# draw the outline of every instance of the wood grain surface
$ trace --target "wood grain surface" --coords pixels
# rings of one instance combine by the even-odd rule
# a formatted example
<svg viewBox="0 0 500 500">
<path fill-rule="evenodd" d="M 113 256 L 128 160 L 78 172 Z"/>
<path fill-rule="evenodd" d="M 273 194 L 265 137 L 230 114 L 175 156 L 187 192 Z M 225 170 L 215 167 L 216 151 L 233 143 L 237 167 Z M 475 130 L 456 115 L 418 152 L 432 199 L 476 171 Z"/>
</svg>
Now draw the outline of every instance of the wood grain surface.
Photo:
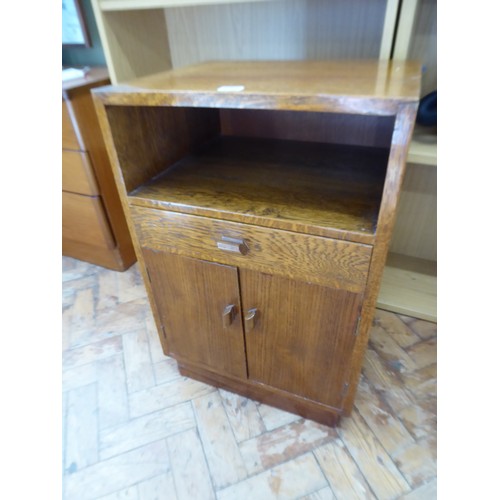
<svg viewBox="0 0 500 500">
<path fill-rule="evenodd" d="M 249 379 L 334 407 L 341 407 L 343 385 L 348 383 L 348 365 L 356 331 L 357 319 L 360 312 L 361 295 L 326 287 L 319 286 L 240 268 L 241 297 L 244 314 L 251 308 L 258 309 L 254 327 L 249 331 L 245 330 Z"/>
<path fill-rule="evenodd" d="M 91 160 L 94 173 L 98 184 L 101 197 L 124 267 L 129 267 L 136 259 L 125 215 L 120 200 L 115 180 L 110 165 L 110 161 L 99 124 L 91 93 L 88 90 L 84 92 L 75 92 L 71 97 L 71 105 L 80 126 L 81 135 Z"/>
<path fill-rule="evenodd" d="M 331 239 L 248 225 L 139 207 L 131 206 L 131 213 L 141 245 L 159 251 L 167 251 L 210 261 L 266 272 L 271 272 L 287 277 L 343 289 L 357 293 L 364 289 L 372 251 L 370 246 L 350 243 Z M 249 250 L 244 254 L 222 250 L 217 245 L 224 236 L 237 239 L 243 239 Z"/>
<path fill-rule="evenodd" d="M 73 119 L 71 115 L 72 111 L 71 106 L 68 102 L 63 99 L 62 102 L 62 148 L 65 149 L 80 151 L 78 150 L 84 150 L 84 145 L 79 134 L 78 128 Z"/>
<path fill-rule="evenodd" d="M 98 121 L 90 89 L 96 86 L 109 83 L 109 76 L 106 68 L 92 67 L 84 78 L 63 82 L 62 87 L 63 102 L 62 106 L 63 118 L 62 122 L 63 170 L 63 206 L 71 207 L 71 214 L 63 214 L 63 253 L 78 258 L 87 259 L 96 264 L 122 271 L 130 266 L 136 259 L 130 235 Z M 79 205 L 87 207 L 79 209 L 84 211 L 81 221 L 75 211 L 78 198 L 70 196 L 71 192 L 95 196 L 99 194 L 99 198 L 93 198 L 86 201 L 80 200 Z M 102 248 L 108 248 L 108 255 Z M 102 231 L 102 235 L 98 237 L 98 231 Z M 92 219 L 96 225 L 91 227 Z M 76 242 L 83 246 L 79 249 Z"/>
<path fill-rule="evenodd" d="M 114 87 L 104 87 L 95 91 L 107 104 L 163 106 L 187 106 L 219 108 L 281 109 L 387 115 L 394 115 L 401 101 L 414 102 L 419 100 L 420 86 L 420 64 L 415 62 L 363 61 L 247 61 L 209 62 L 145 77 Z M 244 86 L 242 91 L 234 91 L 226 86 Z"/>
<path fill-rule="evenodd" d="M 105 111 L 112 133 L 112 139 L 120 167 L 119 174 L 125 185 L 126 190 L 130 191 L 153 178 L 170 165 L 174 163 L 190 152 L 193 147 L 198 145 L 218 134 L 219 128 L 219 119 L 217 111 L 180 108 L 154 108 L 126 106 L 108 106 Z"/>
<path fill-rule="evenodd" d="M 328 423 L 335 423 L 339 415 L 351 412 L 393 226 L 420 89 L 420 64 L 381 61 L 213 62 L 148 77 L 118 87 L 107 87 L 93 93 L 114 164 L 122 202 L 135 228 L 136 247 L 151 255 L 186 260 L 189 256 L 209 262 L 172 266 L 172 280 L 166 267 L 156 273 L 163 286 L 178 286 L 178 283 L 195 283 L 189 294 L 200 304 L 217 299 L 216 274 L 204 270 L 214 265 L 230 266 L 236 290 L 239 276 L 241 304 L 232 303 L 244 319 L 249 369 L 252 357 L 249 336 L 265 326 L 265 348 L 255 349 L 254 380 L 232 373 L 229 359 L 218 363 L 230 368 L 215 369 L 201 358 L 195 360 L 187 347 L 183 355 L 176 355 L 184 373 Z M 197 343 L 208 351 L 205 341 L 217 333 L 216 322 L 228 325 L 228 304 L 218 304 L 215 320 L 202 308 L 206 323 L 198 322 L 198 335 L 188 335 L 196 359 Z M 160 332 L 163 329 L 165 310 L 174 318 L 186 313 L 179 304 L 173 312 L 164 297 L 182 295 L 180 291 L 159 295 L 149 290 Z M 303 124 L 298 115 L 257 119 L 246 111 L 265 110 L 302 112 Z M 343 116 L 325 119 L 311 113 L 340 113 Z M 254 135 L 254 137 L 217 137 L 221 133 Z M 165 352 L 174 352 L 165 337 L 161 338 Z M 333 144 L 353 140 L 366 146 Z M 305 131 L 292 135 L 301 122 Z M 259 119 L 266 138 L 259 137 Z M 245 109 L 242 121 L 238 121 L 238 110 Z M 223 278 L 220 284 L 223 288 L 232 280 Z M 177 329 L 181 337 L 189 325 Z M 264 312 L 271 310 L 263 324 Z M 333 123 L 335 130 L 325 131 Z"/>
<path fill-rule="evenodd" d="M 162 322 L 171 356 L 189 360 L 212 370 L 246 379 L 246 367 L 244 341 L 241 319 L 241 308 L 239 298 L 238 275 L 236 268 L 179 256 L 166 252 L 159 252 L 143 247 L 143 254 L 157 304 L 161 313 Z M 235 305 L 235 316 L 229 325 L 223 325 L 223 312 L 227 305 Z"/>
<path fill-rule="evenodd" d="M 305 141 L 318 143 L 341 144 L 356 146 L 365 146 L 389 149 L 395 118 L 388 116 L 357 115 L 338 113 L 322 113 L 302 111 L 280 111 L 237 109 L 220 109 L 221 135 L 275 139 L 280 139 L 292 141 Z"/>
<path fill-rule="evenodd" d="M 105 248 L 111 249 L 115 247 L 115 243 L 101 200 L 99 196 L 93 197 L 66 192 L 62 192 L 62 232 L 63 238 Z"/>
<path fill-rule="evenodd" d="M 365 298 L 362 309 L 362 318 L 360 323 L 359 332 L 354 348 L 349 387 L 343 407 L 348 415 L 352 409 L 361 371 L 364 355 L 369 338 L 370 329 L 380 288 L 382 277 L 391 239 L 406 166 L 406 159 L 415 120 L 417 104 L 405 104 L 400 107 L 396 120 L 383 194 L 377 226 L 377 230 L 366 288 Z"/>
<path fill-rule="evenodd" d="M 384 149 L 277 140 L 221 137 L 182 160 L 130 194 L 132 203 L 148 206 L 244 222 L 368 243 L 373 242 L 388 155 L 388 151 Z"/>
<path fill-rule="evenodd" d="M 88 154 L 84 152 L 73 151 L 69 150 L 62 150 L 62 189 L 66 191 L 93 196 L 99 194 L 99 190 Z"/>
<path fill-rule="evenodd" d="M 236 393 L 272 406 L 288 412 L 292 412 L 301 416 L 329 426 L 335 426 L 338 422 L 342 414 L 342 410 L 338 408 L 330 407 L 283 390 L 248 379 L 244 381 L 215 372 L 188 362 L 184 360 L 179 360 L 178 367 L 181 374 L 195 379 Z"/>
</svg>

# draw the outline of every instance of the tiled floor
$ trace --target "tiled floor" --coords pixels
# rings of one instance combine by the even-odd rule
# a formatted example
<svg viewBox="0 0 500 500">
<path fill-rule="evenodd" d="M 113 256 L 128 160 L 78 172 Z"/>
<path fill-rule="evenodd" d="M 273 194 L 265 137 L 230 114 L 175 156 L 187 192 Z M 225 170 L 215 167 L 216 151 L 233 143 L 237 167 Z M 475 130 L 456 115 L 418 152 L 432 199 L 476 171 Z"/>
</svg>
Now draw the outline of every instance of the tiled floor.
<svg viewBox="0 0 500 500">
<path fill-rule="evenodd" d="M 436 325 L 377 310 L 353 416 L 343 419 L 339 428 L 332 429 L 178 375 L 175 361 L 163 356 L 137 265 L 122 274 L 67 258 L 63 258 L 63 486 L 65 499 L 162 500 L 234 500 L 366 498 L 391 499 L 401 498 L 430 500 L 436 497 Z"/>
</svg>

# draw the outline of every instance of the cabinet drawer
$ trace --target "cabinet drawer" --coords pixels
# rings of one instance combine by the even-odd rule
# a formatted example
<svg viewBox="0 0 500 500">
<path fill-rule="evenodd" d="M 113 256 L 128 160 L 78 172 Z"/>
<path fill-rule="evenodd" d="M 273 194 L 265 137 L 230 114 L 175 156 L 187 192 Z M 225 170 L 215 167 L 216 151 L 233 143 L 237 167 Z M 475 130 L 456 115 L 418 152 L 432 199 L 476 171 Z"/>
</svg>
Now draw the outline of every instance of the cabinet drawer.
<svg viewBox="0 0 500 500">
<path fill-rule="evenodd" d="M 93 196 L 99 194 L 99 192 L 89 157 L 87 153 L 75 151 L 63 150 L 62 153 L 62 189 L 65 191 Z"/>
<path fill-rule="evenodd" d="M 134 206 L 131 205 L 131 213 L 141 245 L 152 249 L 165 250 L 201 259 L 255 270 L 356 292 L 363 292 L 366 282 L 372 248 L 371 246 L 315 236 L 183 214 Z"/>
<path fill-rule="evenodd" d="M 62 101 L 62 149 L 83 150 L 84 148 L 83 144 L 79 138 L 79 132 L 77 129 L 77 125 L 73 123 L 69 110 L 69 106 L 65 100 Z"/>
<path fill-rule="evenodd" d="M 67 239 L 110 249 L 115 247 L 115 243 L 100 197 L 93 197 L 66 192 L 62 192 L 62 233 L 63 239 Z"/>
</svg>

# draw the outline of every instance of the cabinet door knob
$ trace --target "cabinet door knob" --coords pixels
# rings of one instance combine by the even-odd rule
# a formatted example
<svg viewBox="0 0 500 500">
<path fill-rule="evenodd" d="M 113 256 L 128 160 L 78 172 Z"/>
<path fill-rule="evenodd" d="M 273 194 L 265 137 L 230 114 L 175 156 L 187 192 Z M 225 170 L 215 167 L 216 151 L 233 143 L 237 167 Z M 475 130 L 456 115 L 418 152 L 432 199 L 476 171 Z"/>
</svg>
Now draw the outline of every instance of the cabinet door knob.
<svg viewBox="0 0 500 500">
<path fill-rule="evenodd" d="M 244 239 L 230 238 L 231 237 L 222 236 L 221 241 L 217 241 L 217 247 L 222 250 L 240 254 L 242 255 L 246 255 L 249 249 Z"/>
<path fill-rule="evenodd" d="M 223 327 L 225 328 L 229 327 L 232 323 L 236 314 L 236 306 L 233 304 L 231 304 L 226 306 L 223 312 L 222 317 Z"/>
<path fill-rule="evenodd" d="M 245 323 L 245 332 L 249 332 L 254 329 L 256 323 L 256 319 L 257 313 L 258 312 L 257 308 L 253 308 L 248 310 L 246 314 L 244 319 Z"/>
</svg>

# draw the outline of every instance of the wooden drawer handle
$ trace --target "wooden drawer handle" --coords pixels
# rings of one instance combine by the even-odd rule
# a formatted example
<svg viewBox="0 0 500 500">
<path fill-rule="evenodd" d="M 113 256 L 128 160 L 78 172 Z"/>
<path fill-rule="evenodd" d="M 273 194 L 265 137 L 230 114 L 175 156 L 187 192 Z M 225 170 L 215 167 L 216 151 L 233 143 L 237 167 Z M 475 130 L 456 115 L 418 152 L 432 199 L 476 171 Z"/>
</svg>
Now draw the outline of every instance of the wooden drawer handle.
<svg viewBox="0 0 500 500">
<path fill-rule="evenodd" d="M 245 332 L 249 332 L 254 329 L 256 323 L 256 319 L 257 313 L 258 312 L 257 308 L 253 308 L 248 310 L 246 314 L 244 319 L 245 323 Z"/>
<path fill-rule="evenodd" d="M 236 306 L 233 304 L 231 304 L 226 306 L 223 312 L 222 317 L 223 327 L 225 328 L 229 327 L 232 323 L 236 315 Z"/>
<path fill-rule="evenodd" d="M 249 249 L 245 241 L 246 240 L 241 239 L 233 238 L 222 236 L 221 239 L 223 241 L 217 241 L 217 247 L 222 250 L 240 254 L 242 255 L 246 255 Z"/>
</svg>

